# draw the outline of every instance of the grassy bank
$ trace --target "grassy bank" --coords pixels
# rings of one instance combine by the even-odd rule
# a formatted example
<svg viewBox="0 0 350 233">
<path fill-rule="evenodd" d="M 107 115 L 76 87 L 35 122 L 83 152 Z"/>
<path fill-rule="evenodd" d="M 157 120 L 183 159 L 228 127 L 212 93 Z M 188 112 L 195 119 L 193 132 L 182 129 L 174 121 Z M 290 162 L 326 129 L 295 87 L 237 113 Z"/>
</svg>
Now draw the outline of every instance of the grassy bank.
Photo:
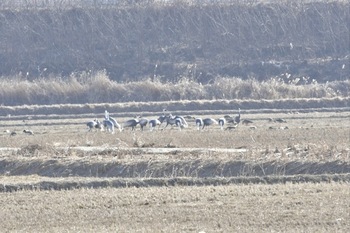
<svg viewBox="0 0 350 233">
<path fill-rule="evenodd" d="M 333 81 L 326 83 L 319 83 L 315 80 L 308 78 L 294 78 L 287 74 L 274 77 L 262 82 L 252 78 L 246 80 L 235 77 L 218 77 L 214 79 L 209 83 L 203 84 L 185 76 L 176 82 L 163 82 L 157 79 L 147 79 L 142 81 L 124 82 L 112 81 L 105 71 L 93 73 L 82 73 L 74 74 L 67 78 L 59 77 L 51 77 L 30 81 L 21 75 L 0 78 L 0 97 L 1 105 L 11 106 L 16 105 L 41 105 L 64 104 L 84 104 L 134 102 L 151 102 L 170 101 L 193 100 L 231 100 L 235 99 L 244 100 L 266 100 L 289 99 L 313 99 L 332 98 L 337 97 L 342 98 L 350 96 L 350 81 Z"/>
</svg>

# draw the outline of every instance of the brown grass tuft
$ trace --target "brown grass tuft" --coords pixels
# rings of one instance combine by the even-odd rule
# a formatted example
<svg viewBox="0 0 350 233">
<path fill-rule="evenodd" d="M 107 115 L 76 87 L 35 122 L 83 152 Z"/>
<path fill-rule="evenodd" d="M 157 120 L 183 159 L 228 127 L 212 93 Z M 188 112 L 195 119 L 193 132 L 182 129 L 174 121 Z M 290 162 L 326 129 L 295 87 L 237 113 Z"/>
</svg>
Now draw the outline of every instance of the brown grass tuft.
<svg viewBox="0 0 350 233">
<path fill-rule="evenodd" d="M 335 81 L 324 84 L 319 84 L 316 82 L 309 84 L 301 84 L 293 82 L 287 83 L 282 79 L 278 77 L 263 82 L 253 79 L 244 80 L 240 78 L 230 77 L 218 77 L 211 83 L 205 85 L 184 77 L 175 83 L 163 83 L 158 80 L 153 81 L 149 79 L 142 81 L 137 81 L 124 83 L 120 83 L 111 80 L 105 71 L 101 71 L 94 73 L 88 73 L 84 72 L 76 74 L 72 74 L 69 78 L 54 78 L 42 79 L 35 81 L 29 81 L 18 76 L 14 77 L 7 77 L 0 80 L 0 94 L 3 105 L 44 104 L 66 104 L 71 103 L 76 104 L 93 103 L 126 102 L 141 101 L 139 102 L 156 101 L 202 100 L 215 100 L 246 99 L 257 100 L 264 99 L 269 100 L 302 98 L 300 99 L 315 98 L 323 98 L 346 97 L 350 95 L 350 81 Z"/>
</svg>

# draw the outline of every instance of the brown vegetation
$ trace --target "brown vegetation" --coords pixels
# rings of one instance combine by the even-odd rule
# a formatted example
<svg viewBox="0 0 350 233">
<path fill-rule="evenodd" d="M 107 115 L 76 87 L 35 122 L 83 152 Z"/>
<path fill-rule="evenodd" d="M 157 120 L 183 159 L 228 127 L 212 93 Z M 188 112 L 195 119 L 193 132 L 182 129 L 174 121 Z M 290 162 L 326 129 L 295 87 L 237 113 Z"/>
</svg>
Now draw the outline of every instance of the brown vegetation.
<svg viewBox="0 0 350 233">
<path fill-rule="evenodd" d="M 187 78 L 183 78 L 177 82 L 173 83 L 148 80 L 122 83 L 111 80 L 104 70 L 96 73 L 83 73 L 71 75 L 68 79 L 58 78 L 50 78 L 31 81 L 24 79 L 20 76 L 4 77 L 0 80 L 0 104 L 8 106 L 15 105 L 37 105 L 101 103 L 177 101 L 186 100 L 232 100 L 236 99 L 249 101 L 268 100 L 295 99 L 301 99 L 295 101 L 295 106 L 282 107 L 285 108 L 314 108 L 317 106 L 307 105 L 300 103 L 311 99 L 315 99 L 326 107 L 327 99 L 336 97 L 341 98 L 345 98 L 350 96 L 350 81 L 334 81 L 323 84 L 319 83 L 315 80 L 303 79 L 293 79 L 291 76 L 283 75 L 261 82 L 255 79 L 250 79 L 244 80 L 240 78 L 227 77 L 225 78 L 215 78 L 212 83 L 206 84 L 202 84 Z M 260 102 L 262 106 L 240 106 L 246 108 L 271 108 L 271 106 L 265 106 L 264 102 Z M 333 106 L 336 107 L 343 107 L 346 102 L 341 106 Z M 222 108 L 218 104 L 216 109 Z M 203 101 L 203 106 L 208 108 Z M 276 105 L 275 108 L 281 108 Z M 154 106 L 158 105 L 154 102 Z M 298 106 L 300 104 L 304 106 Z"/>
<path fill-rule="evenodd" d="M 349 1 L 330 1 L 245 1 L 182 1 L 141 0 L 137 1 L 63 0 L 9 1 L 0 1 L 0 176 L 0 229 L 5 232 L 102 232 L 273 232 L 349 232 L 350 159 L 349 116 L 350 85 L 349 78 Z M 106 109 L 121 123 L 137 115 L 155 119 L 164 109 L 174 114 L 186 115 L 190 126 L 181 130 L 168 128 L 151 131 L 126 130 L 112 134 L 95 130 L 87 132 L 86 122 L 96 118 L 101 119 Z M 203 131 L 196 131 L 193 117 L 219 117 L 236 114 L 241 107 L 242 119 L 253 120 L 252 125 L 225 125 L 233 130 L 220 130 L 219 126 L 212 126 Z"/>
<path fill-rule="evenodd" d="M 0 44 L 0 76 L 9 76 L 21 74 L 30 80 L 42 77 L 46 78 L 51 74 L 65 77 L 77 71 L 94 71 L 106 69 L 112 80 L 125 81 L 138 81 L 147 78 L 157 78 L 164 82 L 175 82 L 184 76 L 205 84 L 217 77 L 226 77 L 255 78 L 261 81 L 282 74 L 290 73 L 293 78 L 309 77 L 323 83 L 327 81 L 348 79 L 349 70 L 349 2 L 341 0 L 331 1 L 314 0 L 310 1 L 214 1 L 214 5 L 207 1 L 151 1 L 147 0 L 133 1 L 46 1 L 0 1 L 0 32 L 2 36 Z"/>
</svg>

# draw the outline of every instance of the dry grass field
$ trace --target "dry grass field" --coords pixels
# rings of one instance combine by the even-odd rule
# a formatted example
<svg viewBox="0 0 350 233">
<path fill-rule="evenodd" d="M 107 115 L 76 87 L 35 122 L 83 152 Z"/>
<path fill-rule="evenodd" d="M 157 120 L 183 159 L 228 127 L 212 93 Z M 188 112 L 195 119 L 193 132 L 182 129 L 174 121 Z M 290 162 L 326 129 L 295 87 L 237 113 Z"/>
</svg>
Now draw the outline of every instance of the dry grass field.
<svg viewBox="0 0 350 233">
<path fill-rule="evenodd" d="M 309 0 L 305 1 L 268 0 L 123 0 L 0 0 L 0 232 L 196 232 L 350 232 L 350 99 L 349 0 Z M 153 120 L 166 113 L 184 116 L 189 126 L 182 129 L 163 125 L 154 130 L 127 129 L 113 133 L 95 130 L 88 131 L 86 123 L 96 118 L 102 121 L 106 110 L 121 123 L 139 115 Z M 241 121 L 238 125 L 228 124 L 222 129 L 216 124 L 199 131 L 194 123 L 197 117 L 218 119 L 228 115 L 235 117 L 241 109 Z M 251 120 L 250 124 L 244 125 L 242 120 Z"/>
<path fill-rule="evenodd" d="M 2 232 L 348 232 L 350 228 L 349 203 L 350 188 L 348 183 L 324 183 L 321 184 L 236 185 L 224 186 L 184 187 L 123 188 L 87 189 L 52 191 L 21 191 L 14 193 L 0 193 L 0 200 L 2 211 L 0 212 Z"/>
<path fill-rule="evenodd" d="M 350 114 L 347 110 L 326 112 L 315 112 L 262 113 L 243 111 L 241 119 L 249 119 L 254 122 L 248 126 L 240 124 L 233 130 L 220 130 L 220 126 L 213 126 L 201 131 L 197 131 L 193 119 L 188 119 L 189 127 L 182 130 L 168 128 L 153 131 L 127 130 L 113 134 L 105 132 L 88 132 L 85 123 L 92 119 L 75 116 L 61 118 L 57 117 L 37 118 L 30 116 L 24 120 L 10 117 L 1 118 L 0 133 L 0 202 L 2 207 L 0 228 L 5 232 L 236 232 L 348 232 L 350 228 L 350 185 Z M 270 122 L 269 118 L 283 118 L 287 123 Z M 33 130 L 34 136 L 23 133 L 24 129 Z M 217 118 L 223 116 L 213 113 L 205 116 Z M 130 118 L 117 117 L 121 123 Z M 18 133 L 11 137 L 7 131 Z M 103 114 L 95 117 L 103 119 Z M 158 116 L 146 116 L 150 119 Z"/>
</svg>

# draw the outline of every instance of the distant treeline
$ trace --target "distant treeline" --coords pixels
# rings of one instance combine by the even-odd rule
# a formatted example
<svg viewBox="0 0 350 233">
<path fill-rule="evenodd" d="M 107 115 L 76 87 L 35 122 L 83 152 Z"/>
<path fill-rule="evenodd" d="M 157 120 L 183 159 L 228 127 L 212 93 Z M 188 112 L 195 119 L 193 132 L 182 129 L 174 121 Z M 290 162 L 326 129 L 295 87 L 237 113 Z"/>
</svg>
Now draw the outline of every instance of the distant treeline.
<svg viewBox="0 0 350 233">
<path fill-rule="evenodd" d="M 349 13 L 350 1 L 281 1 L 214 1 L 179 1 L 143 0 L 135 1 L 104 1 L 100 0 L 82 1 L 55 1 L 51 0 L 25 1 L 1 1 L 0 6 L 0 76 L 20 75 L 29 80 L 56 75 L 66 78 L 74 72 L 106 70 L 110 79 L 117 81 L 138 81 L 147 78 L 156 79 L 165 82 L 176 82 L 184 77 L 203 84 L 209 83 L 218 77 L 238 77 L 244 79 L 254 78 L 261 81 L 283 74 L 289 73 L 294 78 L 311 78 L 319 82 L 348 79 L 350 71 L 349 65 L 350 57 L 349 39 L 350 18 Z"/>
</svg>

